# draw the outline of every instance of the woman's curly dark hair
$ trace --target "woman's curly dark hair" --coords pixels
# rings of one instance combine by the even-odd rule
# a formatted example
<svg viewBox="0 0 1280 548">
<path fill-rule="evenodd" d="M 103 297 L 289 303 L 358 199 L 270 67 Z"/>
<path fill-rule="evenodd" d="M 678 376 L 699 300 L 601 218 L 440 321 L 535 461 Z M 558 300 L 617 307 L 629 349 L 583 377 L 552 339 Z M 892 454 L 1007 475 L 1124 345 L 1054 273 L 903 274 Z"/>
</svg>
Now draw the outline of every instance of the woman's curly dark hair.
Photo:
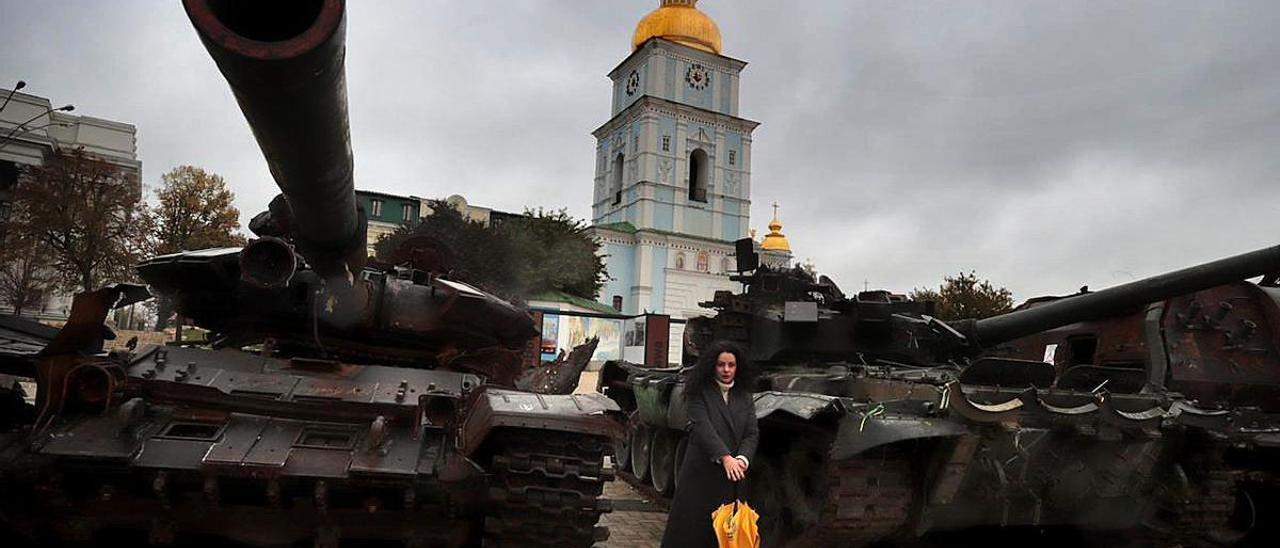
<svg viewBox="0 0 1280 548">
<path fill-rule="evenodd" d="M 686 378 L 686 394 L 695 394 L 708 387 L 713 385 L 716 377 L 715 370 L 719 354 L 727 352 L 734 355 L 737 367 L 732 391 L 742 391 L 753 392 L 755 387 L 756 371 L 749 362 L 746 352 L 737 344 L 727 341 L 715 341 L 700 352 L 699 359 L 695 365 L 685 372 Z"/>
</svg>

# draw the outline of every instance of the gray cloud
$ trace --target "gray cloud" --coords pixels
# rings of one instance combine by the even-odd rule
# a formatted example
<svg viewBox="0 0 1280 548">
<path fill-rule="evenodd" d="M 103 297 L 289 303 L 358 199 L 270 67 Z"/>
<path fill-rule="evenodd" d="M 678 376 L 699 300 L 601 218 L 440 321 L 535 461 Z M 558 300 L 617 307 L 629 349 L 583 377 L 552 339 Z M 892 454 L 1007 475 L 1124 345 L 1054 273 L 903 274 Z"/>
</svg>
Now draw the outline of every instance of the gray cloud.
<svg viewBox="0 0 1280 548">
<path fill-rule="evenodd" d="M 868 284 L 902 291 L 937 283 L 944 274 L 971 269 L 1015 290 L 1019 298 L 1109 284 L 1279 242 L 1280 83 L 1280 6 L 1264 2 L 966 2 L 962 3 L 802 2 L 704 0 L 700 7 L 719 21 L 728 55 L 751 62 L 743 76 L 742 115 L 761 122 L 753 147 L 753 225 L 763 230 L 776 200 L 795 252 L 850 288 Z M 607 120 L 610 90 L 605 74 L 628 54 L 633 26 L 656 1 L 525 1 L 491 2 L 351 2 L 348 24 L 348 82 L 359 186 L 426 197 L 462 193 L 472 202 L 517 212 L 526 206 L 561 207 L 587 217 L 594 157 L 590 131 Z M 137 124 L 146 183 L 174 166 L 188 162 L 223 174 L 232 185 L 246 219 L 265 205 L 275 188 L 234 102 L 176 2 L 22 2 L 0 0 L 0 87 L 22 77 L 32 92 L 77 105 L 78 112 Z"/>
</svg>

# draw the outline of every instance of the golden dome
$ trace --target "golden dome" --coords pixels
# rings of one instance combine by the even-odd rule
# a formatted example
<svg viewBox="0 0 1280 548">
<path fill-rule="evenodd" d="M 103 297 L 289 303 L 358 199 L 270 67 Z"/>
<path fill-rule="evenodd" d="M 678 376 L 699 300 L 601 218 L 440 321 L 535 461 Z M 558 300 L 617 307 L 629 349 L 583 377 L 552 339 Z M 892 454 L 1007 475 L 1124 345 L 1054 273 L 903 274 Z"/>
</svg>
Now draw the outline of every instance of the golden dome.
<svg viewBox="0 0 1280 548">
<path fill-rule="evenodd" d="M 719 55 L 722 45 L 721 34 L 715 22 L 696 8 L 696 0 L 662 0 L 660 7 L 647 15 L 638 23 L 633 38 L 633 50 L 637 49 L 649 39 L 657 37 Z"/>
<path fill-rule="evenodd" d="M 790 253 L 791 251 L 789 243 L 784 234 L 781 232 L 782 224 L 778 218 L 777 210 L 778 206 L 774 203 L 774 216 L 768 227 L 770 231 L 764 238 L 761 244 L 761 248 L 765 250 L 780 251 Z"/>
</svg>

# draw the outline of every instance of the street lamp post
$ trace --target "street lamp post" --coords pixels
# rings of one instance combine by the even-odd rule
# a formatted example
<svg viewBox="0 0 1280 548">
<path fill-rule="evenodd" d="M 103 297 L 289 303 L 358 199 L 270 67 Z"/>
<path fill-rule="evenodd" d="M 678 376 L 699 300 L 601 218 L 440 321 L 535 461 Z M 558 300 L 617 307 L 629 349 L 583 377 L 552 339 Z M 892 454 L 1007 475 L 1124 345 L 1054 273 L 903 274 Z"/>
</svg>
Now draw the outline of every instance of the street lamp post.
<svg viewBox="0 0 1280 548">
<path fill-rule="evenodd" d="M 0 104 L 0 111 L 2 111 L 9 103 L 12 97 L 18 90 L 23 89 L 26 85 L 25 81 L 18 80 L 15 86 L 10 92 L 6 98 L 3 104 Z"/>
<path fill-rule="evenodd" d="M 52 112 L 59 111 L 69 112 L 74 110 L 74 105 L 68 104 L 57 108 L 51 107 L 40 113 L 32 117 L 15 127 L 6 134 L 4 138 L 0 140 L 0 147 L 6 144 L 21 130 L 28 124 L 44 116 L 51 114 Z"/>
</svg>

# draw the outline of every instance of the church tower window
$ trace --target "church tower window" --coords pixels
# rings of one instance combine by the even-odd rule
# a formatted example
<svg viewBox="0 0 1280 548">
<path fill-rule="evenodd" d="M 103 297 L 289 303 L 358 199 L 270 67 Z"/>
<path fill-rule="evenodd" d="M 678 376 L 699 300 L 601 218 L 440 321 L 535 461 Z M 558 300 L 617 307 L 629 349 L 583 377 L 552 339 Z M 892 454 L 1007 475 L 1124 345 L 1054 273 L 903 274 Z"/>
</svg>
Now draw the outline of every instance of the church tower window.
<svg viewBox="0 0 1280 548">
<path fill-rule="evenodd" d="M 670 152 L 670 140 L 671 140 L 670 136 L 665 136 L 665 134 L 662 138 L 661 148 L 663 152 Z"/>
<path fill-rule="evenodd" d="M 736 165 L 736 151 L 731 149 L 728 153 L 728 161 L 729 165 Z"/>
<path fill-rule="evenodd" d="M 613 193 L 613 206 L 621 203 L 623 176 L 623 171 L 625 160 L 625 155 L 620 153 L 615 158 L 611 175 L 611 183 L 610 188 Z"/>
<path fill-rule="evenodd" d="M 689 162 L 689 200 L 706 203 L 707 201 L 707 190 L 709 175 L 709 162 L 706 152 L 699 148 L 690 153 Z"/>
</svg>

